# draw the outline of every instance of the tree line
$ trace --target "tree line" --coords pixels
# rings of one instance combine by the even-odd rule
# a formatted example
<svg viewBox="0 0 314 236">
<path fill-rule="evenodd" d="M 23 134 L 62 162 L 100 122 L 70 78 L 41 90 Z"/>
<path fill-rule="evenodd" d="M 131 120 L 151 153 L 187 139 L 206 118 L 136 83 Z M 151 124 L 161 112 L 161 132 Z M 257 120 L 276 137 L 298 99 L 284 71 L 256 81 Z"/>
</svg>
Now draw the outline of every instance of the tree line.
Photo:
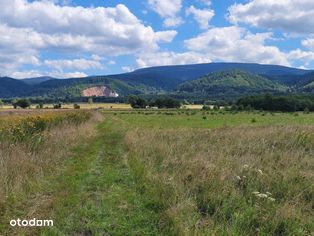
<svg viewBox="0 0 314 236">
<path fill-rule="evenodd" d="M 135 109 L 150 107 L 158 107 L 159 109 L 164 108 L 179 108 L 181 107 L 181 103 L 177 100 L 168 97 L 162 98 L 158 98 L 154 100 L 149 101 L 141 97 L 135 95 L 131 95 L 128 99 L 128 103 L 130 104 L 132 108 L 137 108 Z"/>
<path fill-rule="evenodd" d="M 308 96 L 292 95 L 276 96 L 269 94 L 264 94 L 266 95 L 251 96 L 240 98 L 235 105 L 243 107 L 248 107 L 252 108 L 256 110 L 275 111 L 289 112 L 304 111 L 314 111 L 314 96 Z"/>
</svg>

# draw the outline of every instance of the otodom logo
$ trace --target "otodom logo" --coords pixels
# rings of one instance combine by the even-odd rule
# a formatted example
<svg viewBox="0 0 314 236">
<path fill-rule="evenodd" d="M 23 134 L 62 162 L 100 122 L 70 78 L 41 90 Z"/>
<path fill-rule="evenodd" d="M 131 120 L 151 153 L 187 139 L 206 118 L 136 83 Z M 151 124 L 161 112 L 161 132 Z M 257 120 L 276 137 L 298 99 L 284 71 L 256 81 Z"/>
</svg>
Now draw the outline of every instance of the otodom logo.
<svg viewBox="0 0 314 236">
<path fill-rule="evenodd" d="M 29 220 L 21 219 L 17 218 L 19 219 L 13 219 L 10 221 L 10 225 L 13 227 L 52 227 L 53 225 L 53 220 L 42 220 L 34 218 Z"/>
</svg>

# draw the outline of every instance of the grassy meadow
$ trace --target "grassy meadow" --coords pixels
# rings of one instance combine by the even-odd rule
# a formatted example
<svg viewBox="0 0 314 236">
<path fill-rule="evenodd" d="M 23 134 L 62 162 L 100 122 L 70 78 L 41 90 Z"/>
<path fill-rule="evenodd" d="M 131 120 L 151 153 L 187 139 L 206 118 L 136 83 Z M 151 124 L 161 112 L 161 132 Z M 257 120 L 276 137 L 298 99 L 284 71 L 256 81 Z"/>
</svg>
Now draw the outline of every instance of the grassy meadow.
<svg viewBox="0 0 314 236">
<path fill-rule="evenodd" d="M 0 117 L 0 129 L 2 133 L 0 156 L 1 160 L 0 182 L 1 186 L 0 199 L 0 231 L 5 235 L 203 235 L 314 235 L 314 113 L 292 113 L 241 112 L 186 110 L 133 110 L 129 109 L 113 110 L 108 109 L 103 111 L 48 111 L 41 113 L 37 111 L 15 114 L 9 113 Z M 34 146 L 31 138 L 19 139 L 9 139 L 4 137 L 14 137 L 14 133 L 5 132 L 5 124 L 12 122 L 18 127 L 42 127 L 34 124 L 28 126 L 27 121 L 50 117 L 52 123 L 45 124 L 43 128 L 31 128 L 33 137 L 39 136 L 40 144 Z M 35 217 L 54 220 L 54 228 L 12 228 L 8 226 L 9 219 L 18 217 L 26 219 Z M 21 118 L 7 119 L 14 116 Z M 53 121 L 60 118 L 60 122 Z"/>
</svg>

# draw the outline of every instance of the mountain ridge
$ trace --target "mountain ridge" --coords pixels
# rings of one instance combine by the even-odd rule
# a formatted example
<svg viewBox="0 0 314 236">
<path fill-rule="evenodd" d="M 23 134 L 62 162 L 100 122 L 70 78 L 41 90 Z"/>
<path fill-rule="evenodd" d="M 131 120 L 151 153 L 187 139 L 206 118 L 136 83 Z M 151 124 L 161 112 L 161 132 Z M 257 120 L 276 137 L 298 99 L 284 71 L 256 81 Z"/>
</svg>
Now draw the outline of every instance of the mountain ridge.
<svg viewBox="0 0 314 236">
<path fill-rule="evenodd" d="M 180 84 L 191 81 L 196 80 L 209 74 L 223 71 L 236 70 L 244 71 L 281 85 L 289 87 L 293 90 L 305 92 L 308 90 L 303 90 L 307 81 L 312 82 L 313 71 L 275 65 L 267 65 L 252 63 L 208 63 L 204 64 L 174 65 L 152 67 L 139 69 L 132 72 L 126 73 L 102 76 L 92 76 L 81 78 L 58 79 L 50 77 L 41 77 L 37 78 L 40 82 L 36 81 L 36 78 L 30 78 L 25 80 L 17 80 L 10 77 L 10 80 L 0 78 L 0 98 L 25 97 L 48 97 L 52 98 L 65 97 L 78 97 L 82 96 L 82 91 L 88 87 L 101 86 L 105 86 L 124 97 L 133 94 L 167 94 L 175 92 Z"/>
</svg>

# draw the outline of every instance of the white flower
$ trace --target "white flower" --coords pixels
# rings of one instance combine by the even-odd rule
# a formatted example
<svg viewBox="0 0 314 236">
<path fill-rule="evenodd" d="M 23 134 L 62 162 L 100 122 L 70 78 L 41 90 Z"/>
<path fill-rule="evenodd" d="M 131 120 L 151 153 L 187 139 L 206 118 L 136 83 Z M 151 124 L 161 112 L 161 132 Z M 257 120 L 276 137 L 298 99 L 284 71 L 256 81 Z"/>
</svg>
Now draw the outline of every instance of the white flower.
<svg viewBox="0 0 314 236">
<path fill-rule="evenodd" d="M 255 195 L 260 198 L 268 198 L 267 194 L 260 193 L 260 194 Z"/>
<path fill-rule="evenodd" d="M 248 178 L 246 176 L 242 176 L 243 180 L 244 179 Z"/>
<path fill-rule="evenodd" d="M 251 193 L 255 195 L 261 194 L 259 193 L 261 192 L 256 191 Z"/>
<path fill-rule="evenodd" d="M 246 164 L 242 167 L 245 169 L 248 169 L 249 167 L 250 166 Z"/>
<path fill-rule="evenodd" d="M 275 198 L 269 197 L 268 198 L 269 200 L 273 202 L 275 202 Z"/>
<path fill-rule="evenodd" d="M 273 195 L 269 192 L 267 192 L 265 193 L 269 196 Z"/>
<path fill-rule="evenodd" d="M 237 180 L 241 180 L 241 177 L 240 176 L 236 176 Z"/>
<path fill-rule="evenodd" d="M 263 174 L 262 170 L 258 169 L 257 171 L 262 175 Z"/>
</svg>

